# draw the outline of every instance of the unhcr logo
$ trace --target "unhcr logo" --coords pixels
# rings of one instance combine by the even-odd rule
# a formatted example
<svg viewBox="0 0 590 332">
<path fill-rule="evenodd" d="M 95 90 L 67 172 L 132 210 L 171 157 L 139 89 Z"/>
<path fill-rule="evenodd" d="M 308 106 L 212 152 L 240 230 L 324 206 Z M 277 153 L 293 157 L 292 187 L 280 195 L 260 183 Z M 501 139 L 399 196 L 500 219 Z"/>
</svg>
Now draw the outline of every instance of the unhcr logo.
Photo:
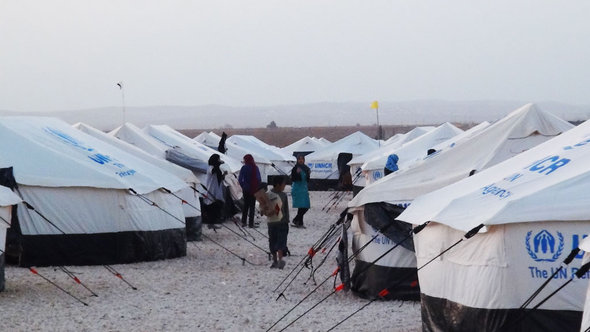
<svg viewBox="0 0 590 332">
<path fill-rule="evenodd" d="M 382 172 L 378 170 L 373 172 L 373 180 L 378 180 L 383 177 Z"/>
<path fill-rule="evenodd" d="M 525 243 L 527 251 L 531 258 L 538 262 L 554 262 L 559 258 L 564 248 L 564 238 L 561 232 L 556 232 L 557 236 L 557 242 L 555 236 L 546 230 L 542 230 L 533 237 L 532 236 L 532 231 L 527 232 Z"/>
</svg>

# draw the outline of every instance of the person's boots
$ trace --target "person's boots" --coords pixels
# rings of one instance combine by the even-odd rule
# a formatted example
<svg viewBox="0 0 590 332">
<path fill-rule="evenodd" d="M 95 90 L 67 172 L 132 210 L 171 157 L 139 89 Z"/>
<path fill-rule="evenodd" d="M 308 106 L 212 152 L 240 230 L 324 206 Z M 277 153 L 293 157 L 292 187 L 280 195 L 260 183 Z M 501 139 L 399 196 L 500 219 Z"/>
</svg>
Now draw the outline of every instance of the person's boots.
<svg viewBox="0 0 590 332">
<path fill-rule="evenodd" d="M 294 217 L 292 221 L 293 225 L 293 226 L 298 227 L 300 226 L 299 217 L 299 215 L 297 215 L 296 217 L 295 215 L 295 219 Z"/>
</svg>

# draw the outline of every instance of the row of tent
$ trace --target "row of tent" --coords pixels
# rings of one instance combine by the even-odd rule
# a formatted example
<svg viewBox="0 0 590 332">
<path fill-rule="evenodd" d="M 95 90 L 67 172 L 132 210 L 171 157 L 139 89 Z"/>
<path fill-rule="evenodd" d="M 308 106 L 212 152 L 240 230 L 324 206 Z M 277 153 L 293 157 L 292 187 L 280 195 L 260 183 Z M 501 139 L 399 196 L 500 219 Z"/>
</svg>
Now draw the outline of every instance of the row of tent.
<svg viewBox="0 0 590 332">
<path fill-rule="evenodd" d="M 436 152 L 369 184 L 348 203 L 352 216 L 353 249 L 368 246 L 358 254 L 352 278 L 354 291 L 361 296 L 372 298 L 382 296 L 388 299 L 420 299 L 422 308 L 422 321 L 424 331 L 586 331 L 590 326 L 590 293 L 587 281 L 590 275 L 585 269 L 589 260 L 590 240 L 585 240 L 590 224 L 590 196 L 586 193 L 590 176 L 590 120 L 576 127 L 529 103 L 491 124 L 485 123 L 436 145 Z M 404 144 L 388 153 L 404 153 Z M 565 259 L 571 251 L 573 259 L 571 263 Z M 408 238 L 413 229 L 419 232 Z M 370 172 L 369 164 L 362 165 Z M 534 293 L 537 297 L 527 302 Z M 377 259 L 390 250 L 384 258 Z"/>
<path fill-rule="evenodd" d="M 193 140 L 165 125 L 151 125 L 141 129 L 128 123 L 106 133 L 81 123 L 72 126 L 58 119 L 43 117 L 1 117 L 0 122 L 0 201 L 2 222 L 0 228 L 0 291 L 4 283 L 4 261 L 7 256 L 21 266 L 47 266 L 116 264 L 178 257 L 186 254 L 186 226 L 196 223 L 201 214 L 198 208 L 199 198 L 207 194 L 207 188 L 203 185 L 208 167 L 207 162 L 212 154 L 219 153 L 216 148 L 220 138 L 208 132 Z M 295 160 L 294 153 L 308 153 L 331 144 L 323 139 L 305 138 L 282 150 L 267 144 L 251 136 L 234 135 L 227 140 L 228 149 L 223 157 L 222 169 L 231 175 L 225 178 L 233 200 L 241 199 L 241 190 L 236 176 L 242 165 L 240 160 L 247 152 L 254 155 L 265 177 L 289 172 Z M 204 136 L 213 145 L 200 143 Z"/>
</svg>

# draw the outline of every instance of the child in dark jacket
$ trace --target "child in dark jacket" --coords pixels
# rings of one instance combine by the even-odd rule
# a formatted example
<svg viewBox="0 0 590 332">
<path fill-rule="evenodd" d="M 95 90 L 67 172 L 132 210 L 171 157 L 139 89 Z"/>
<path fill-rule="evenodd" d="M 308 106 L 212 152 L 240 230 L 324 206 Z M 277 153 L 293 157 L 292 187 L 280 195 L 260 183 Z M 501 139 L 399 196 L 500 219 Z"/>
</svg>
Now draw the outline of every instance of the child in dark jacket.
<svg viewBox="0 0 590 332">
<path fill-rule="evenodd" d="M 275 176 L 272 181 L 273 187 L 267 194 L 271 208 L 268 210 L 273 212 L 267 215 L 267 221 L 269 240 L 269 248 L 273 258 L 273 262 L 270 268 L 276 268 L 283 269 L 285 265 L 285 261 L 282 259 L 285 253 L 285 249 L 287 248 L 287 240 L 289 229 L 289 208 L 287 196 L 284 191 L 287 181 L 286 176 Z"/>
</svg>

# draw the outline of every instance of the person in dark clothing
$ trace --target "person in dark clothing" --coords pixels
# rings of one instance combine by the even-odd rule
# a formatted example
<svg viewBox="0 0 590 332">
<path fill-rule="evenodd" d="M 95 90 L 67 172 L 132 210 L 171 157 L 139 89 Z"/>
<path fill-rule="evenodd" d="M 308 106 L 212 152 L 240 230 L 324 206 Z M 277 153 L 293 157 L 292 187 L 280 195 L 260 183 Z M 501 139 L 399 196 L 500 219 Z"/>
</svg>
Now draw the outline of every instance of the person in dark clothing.
<svg viewBox="0 0 590 332">
<path fill-rule="evenodd" d="M 298 209 L 297 214 L 292 222 L 294 227 L 305 228 L 303 224 L 303 217 L 310 207 L 310 201 L 308 188 L 308 184 L 311 172 L 309 168 L 305 163 L 305 157 L 301 155 L 297 157 L 297 162 L 291 172 L 292 187 L 291 191 L 292 195 L 293 207 Z"/>
<path fill-rule="evenodd" d="M 254 228 L 254 216 L 256 199 L 254 195 L 257 190 L 259 185 L 261 182 L 261 178 L 259 170 L 251 154 L 246 154 L 243 159 L 244 164 L 241 169 L 239 175 L 238 180 L 243 192 L 244 202 L 244 207 L 242 211 L 242 226 L 246 226 L 247 220 L 249 228 Z"/>
<path fill-rule="evenodd" d="M 289 209 L 287 195 L 283 192 L 287 182 L 286 176 L 277 176 L 272 179 L 273 189 L 267 193 L 268 198 L 274 208 L 272 214 L 267 216 L 269 241 L 269 248 L 272 255 L 273 262 L 270 268 L 276 268 L 283 269 L 285 265 L 283 258 L 287 249 L 287 240 L 289 229 Z"/>
<path fill-rule="evenodd" d="M 223 189 L 223 182 L 225 174 L 221 171 L 220 166 L 223 162 L 218 154 L 213 154 L 208 161 L 209 168 L 208 169 L 206 181 L 207 194 L 203 197 L 203 223 L 207 224 L 209 228 L 218 228 L 221 226 L 214 226 L 221 222 L 221 214 L 225 200 Z"/>
<path fill-rule="evenodd" d="M 224 154 L 225 154 L 227 150 L 226 145 L 227 134 L 224 132 L 222 132 L 222 135 L 220 141 L 218 145 L 218 151 Z"/>
</svg>

